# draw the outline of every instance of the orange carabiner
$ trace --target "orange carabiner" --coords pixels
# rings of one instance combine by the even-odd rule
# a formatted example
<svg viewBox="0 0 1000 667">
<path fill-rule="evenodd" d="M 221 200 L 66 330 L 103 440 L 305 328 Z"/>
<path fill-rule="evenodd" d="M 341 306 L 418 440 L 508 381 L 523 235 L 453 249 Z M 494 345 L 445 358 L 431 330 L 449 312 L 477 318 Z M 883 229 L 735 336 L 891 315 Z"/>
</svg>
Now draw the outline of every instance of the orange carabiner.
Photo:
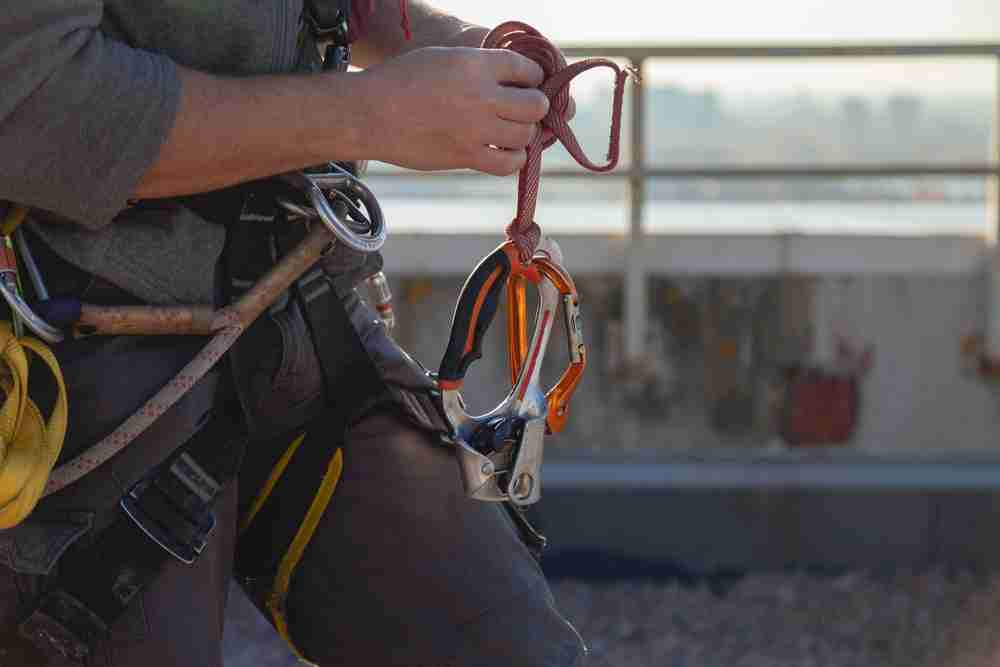
<svg viewBox="0 0 1000 667">
<path fill-rule="evenodd" d="M 581 379 L 586 366 L 587 355 L 583 335 L 578 293 L 574 281 L 562 265 L 558 246 L 549 240 L 549 249 L 536 253 L 530 265 L 534 271 L 512 272 L 507 284 L 507 328 L 508 364 L 512 384 L 516 384 L 526 362 L 528 351 L 526 304 L 526 282 L 541 282 L 528 277 L 538 276 L 550 283 L 561 294 L 570 363 L 556 384 L 546 393 L 547 405 L 547 428 L 550 433 L 559 433 L 564 429 L 572 396 Z"/>
</svg>

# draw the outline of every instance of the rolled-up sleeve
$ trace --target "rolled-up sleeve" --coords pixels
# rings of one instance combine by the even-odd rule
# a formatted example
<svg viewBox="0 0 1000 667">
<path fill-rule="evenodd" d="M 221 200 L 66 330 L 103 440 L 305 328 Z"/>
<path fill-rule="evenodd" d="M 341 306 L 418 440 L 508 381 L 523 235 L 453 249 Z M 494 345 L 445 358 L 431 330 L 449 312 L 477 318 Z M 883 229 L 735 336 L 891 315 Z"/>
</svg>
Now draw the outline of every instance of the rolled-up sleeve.
<svg viewBox="0 0 1000 667">
<path fill-rule="evenodd" d="M 174 119 L 181 92 L 176 65 L 166 56 L 129 47 L 104 35 L 99 29 L 104 3 L 94 0 L 35 0 L 5 2 L 0 14 L 0 198 L 48 210 L 89 227 L 105 226 L 126 204 L 142 176 L 155 159 Z"/>
</svg>

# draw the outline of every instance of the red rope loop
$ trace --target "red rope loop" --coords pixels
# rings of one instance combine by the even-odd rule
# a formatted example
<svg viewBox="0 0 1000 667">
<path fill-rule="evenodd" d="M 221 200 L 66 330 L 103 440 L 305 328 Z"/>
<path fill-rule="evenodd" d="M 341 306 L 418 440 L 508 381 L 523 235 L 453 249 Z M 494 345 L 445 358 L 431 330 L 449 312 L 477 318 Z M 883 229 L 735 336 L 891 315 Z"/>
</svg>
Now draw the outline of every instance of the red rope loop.
<svg viewBox="0 0 1000 667">
<path fill-rule="evenodd" d="M 559 49 L 535 29 L 521 22 L 511 21 L 497 26 L 484 39 L 482 48 L 499 48 L 512 50 L 533 60 L 542 67 L 546 77 L 540 89 L 550 99 L 550 110 L 541 123 L 542 129 L 527 148 L 527 160 L 518 177 L 517 214 L 505 230 L 508 237 L 518 248 L 520 260 L 524 263 L 530 262 L 541 236 L 541 230 L 534 220 L 539 188 L 542 152 L 557 141 L 561 142 L 571 156 L 584 168 L 598 172 L 611 171 L 617 166 L 620 150 L 621 117 L 625 83 L 629 77 L 638 78 L 632 68 L 621 69 L 614 61 L 603 58 L 590 58 L 568 65 Z M 569 87 L 573 78 L 588 70 L 602 67 L 611 69 L 615 76 L 615 83 L 607 161 L 603 164 L 595 163 L 587 156 L 565 118 L 570 99 Z"/>
</svg>

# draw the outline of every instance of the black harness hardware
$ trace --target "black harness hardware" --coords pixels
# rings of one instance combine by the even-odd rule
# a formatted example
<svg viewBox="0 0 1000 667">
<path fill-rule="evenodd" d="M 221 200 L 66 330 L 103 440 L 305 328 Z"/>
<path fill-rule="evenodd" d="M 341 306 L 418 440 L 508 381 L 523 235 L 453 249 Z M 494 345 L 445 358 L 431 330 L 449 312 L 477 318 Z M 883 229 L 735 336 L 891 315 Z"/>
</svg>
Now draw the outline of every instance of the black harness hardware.
<svg viewBox="0 0 1000 667">
<path fill-rule="evenodd" d="M 336 46 L 347 46 L 347 41 L 350 13 L 350 0 L 305 0 L 303 10 L 303 20 L 315 39 L 319 41 L 330 41 Z"/>
<path fill-rule="evenodd" d="M 176 559 L 187 565 L 192 564 L 204 549 L 216 523 L 211 504 L 223 485 L 202 468 L 188 453 L 182 453 L 169 467 L 137 483 L 121 500 L 121 508 L 139 529 Z"/>
<path fill-rule="evenodd" d="M 203 549 L 215 523 L 212 507 L 218 495 L 235 476 L 242 460 L 245 440 L 228 434 L 229 419 L 212 421 L 188 443 L 134 486 L 121 501 L 122 513 L 90 543 L 72 547 L 60 558 L 58 573 L 48 592 L 42 596 L 33 612 L 20 625 L 19 632 L 47 655 L 78 661 L 88 658 L 95 641 L 107 637 L 109 629 L 139 593 L 152 584 L 172 558 L 191 565 Z"/>
</svg>

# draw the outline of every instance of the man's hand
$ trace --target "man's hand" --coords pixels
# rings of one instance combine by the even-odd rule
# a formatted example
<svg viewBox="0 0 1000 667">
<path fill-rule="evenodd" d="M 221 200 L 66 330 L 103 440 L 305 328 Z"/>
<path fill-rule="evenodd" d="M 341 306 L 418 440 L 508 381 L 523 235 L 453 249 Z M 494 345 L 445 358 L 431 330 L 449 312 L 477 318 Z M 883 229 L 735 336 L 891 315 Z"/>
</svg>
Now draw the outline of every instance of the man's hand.
<svg viewBox="0 0 1000 667">
<path fill-rule="evenodd" d="M 526 160 L 525 147 L 531 142 L 540 120 L 548 113 L 549 100 L 536 88 L 543 80 L 543 70 L 530 59 L 510 51 L 467 48 L 435 48 L 431 47 L 410 52 L 360 73 L 365 80 L 363 98 L 371 103 L 369 111 L 375 130 L 370 137 L 370 158 L 419 170 L 468 168 L 496 175 L 509 175 L 519 170 Z"/>
<path fill-rule="evenodd" d="M 511 51 L 471 48 L 479 45 L 487 30 L 429 9 L 423 2 L 410 0 L 414 41 L 403 41 L 395 15 L 378 16 L 367 44 L 358 44 L 354 52 L 368 69 L 359 73 L 328 72 L 315 76 L 287 75 L 244 77 L 220 77 L 179 67 L 183 90 L 173 127 L 156 161 L 144 175 L 134 193 L 137 198 L 167 197 L 203 192 L 332 160 L 375 159 L 421 170 L 467 168 L 499 175 L 513 174 L 526 162 L 525 150 L 550 104 L 537 88 L 544 75 L 539 65 Z M 420 44 L 446 47 L 409 49 Z M 575 109 L 571 99 L 567 117 L 572 117 Z"/>
</svg>

